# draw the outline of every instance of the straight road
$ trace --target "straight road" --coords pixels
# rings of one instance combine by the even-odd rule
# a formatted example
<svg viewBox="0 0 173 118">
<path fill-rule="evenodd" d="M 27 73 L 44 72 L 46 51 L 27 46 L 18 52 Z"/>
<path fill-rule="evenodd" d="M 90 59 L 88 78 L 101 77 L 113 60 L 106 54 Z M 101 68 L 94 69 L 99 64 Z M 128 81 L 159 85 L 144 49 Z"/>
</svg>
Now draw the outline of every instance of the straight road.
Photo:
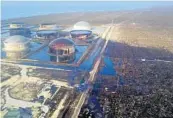
<svg viewBox="0 0 173 118">
<path fill-rule="evenodd" d="M 57 118 L 59 115 L 61 111 L 64 107 L 65 102 L 68 96 L 69 96 L 67 92 L 64 97 L 63 96 L 63 100 L 62 98 L 56 110 L 51 117 L 52 118 Z"/>
<path fill-rule="evenodd" d="M 90 76 L 88 81 L 92 83 L 93 82 L 95 81 L 95 78 L 98 71 L 98 68 L 100 64 L 102 56 L 105 50 L 111 35 L 114 28 L 113 24 L 112 26 L 109 26 L 107 30 L 103 33 L 102 38 L 106 39 L 106 41 L 102 49 L 96 62 L 93 69 L 90 71 Z M 91 88 L 93 87 L 89 88 L 83 93 L 82 94 L 77 105 L 76 106 L 74 112 L 72 116 L 72 118 L 78 118 L 78 116 L 82 107 L 82 106 L 84 103 L 86 98 L 87 98 L 89 91 L 89 90 L 93 89 Z"/>
</svg>

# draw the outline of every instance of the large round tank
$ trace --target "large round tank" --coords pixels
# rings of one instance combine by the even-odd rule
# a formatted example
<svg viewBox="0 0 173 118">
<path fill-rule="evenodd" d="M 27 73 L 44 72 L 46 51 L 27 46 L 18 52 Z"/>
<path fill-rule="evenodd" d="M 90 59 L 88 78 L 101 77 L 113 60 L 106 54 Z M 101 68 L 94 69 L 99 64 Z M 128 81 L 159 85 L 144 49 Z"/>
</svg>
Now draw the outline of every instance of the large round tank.
<svg viewBox="0 0 173 118">
<path fill-rule="evenodd" d="M 23 23 L 17 22 L 13 22 L 15 23 L 12 23 L 8 26 L 11 28 L 22 28 L 27 26 Z"/>
<path fill-rule="evenodd" d="M 57 31 L 49 30 L 40 30 L 36 32 L 36 37 L 37 39 L 46 40 L 52 40 L 57 38 L 58 36 L 58 32 Z"/>
<path fill-rule="evenodd" d="M 79 21 L 81 22 L 77 22 L 75 25 L 74 23 L 73 30 L 91 30 L 91 27 L 89 23 L 84 21 Z"/>
<path fill-rule="evenodd" d="M 91 37 L 92 31 L 86 30 L 72 30 L 70 33 L 72 38 L 75 39 L 73 38 L 80 40 L 86 40 Z"/>
<path fill-rule="evenodd" d="M 72 38 L 74 39 L 85 40 L 89 39 L 92 35 L 91 27 L 89 23 L 84 21 L 79 21 L 81 22 L 77 22 L 73 27 L 72 31 L 70 33 Z"/>
<path fill-rule="evenodd" d="M 19 35 L 16 35 L 12 36 L 6 39 L 3 43 L 4 43 L 4 47 L 3 49 L 6 53 L 7 58 L 19 58 L 25 55 L 26 55 L 26 53 L 30 50 L 29 46 L 30 48 L 30 40 L 27 38 L 23 36 Z"/>
<path fill-rule="evenodd" d="M 57 31 L 61 29 L 55 24 L 53 23 L 43 23 L 42 25 L 41 23 L 38 29 L 39 30 L 53 30 Z"/>
<path fill-rule="evenodd" d="M 27 37 L 31 37 L 31 32 L 29 28 L 28 29 L 24 23 L 11 23 L 10 26 L 9 30 L 10 34 L 10 36 L 17 35 L 21 35 Z"/>
<path fill-rule="evenodd" d="M 69 62 L 73 60 L 74 60 L 75 56 L 75 47 L 73 41 L 71 39 L 63 38 L 59 38 L 55 40 L 54 39 L 51 43 L 50 41 L 49 47 L 49 51 L 48 52 L 50 56 L 51 61 L 58 62 Z"/>
</svg>

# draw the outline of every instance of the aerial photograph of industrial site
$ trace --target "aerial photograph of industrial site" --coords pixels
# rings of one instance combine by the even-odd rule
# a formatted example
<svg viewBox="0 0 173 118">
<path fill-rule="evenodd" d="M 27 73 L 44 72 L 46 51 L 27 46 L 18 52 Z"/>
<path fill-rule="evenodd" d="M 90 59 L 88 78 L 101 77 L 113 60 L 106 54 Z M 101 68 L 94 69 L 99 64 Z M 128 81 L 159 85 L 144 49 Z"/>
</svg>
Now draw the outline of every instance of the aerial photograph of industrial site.
<svg viewBox="0 0 173 118">
<path fill-rule="evenodd" d="M 0 100 L 0 118 L 173 118 L 173 1 L 142 1 L 125 1 L 121 2 L 117 1 L 26 1 L 9 1 L 5 0 L 1 2 L 1 56 L 0 61 L 1 65 Z"/>
</svg>

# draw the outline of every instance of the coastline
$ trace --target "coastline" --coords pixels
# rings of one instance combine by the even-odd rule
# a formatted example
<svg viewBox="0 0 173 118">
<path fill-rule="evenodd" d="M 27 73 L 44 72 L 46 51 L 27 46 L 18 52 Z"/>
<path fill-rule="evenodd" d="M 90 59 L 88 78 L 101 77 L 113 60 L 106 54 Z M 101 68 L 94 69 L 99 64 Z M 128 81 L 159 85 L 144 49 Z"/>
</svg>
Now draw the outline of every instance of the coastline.
<svg viewBox="0 0 173 118">
<path fill-rule="evenodd" d="M 22 22 L 28 24 L 34 25 L 44 23 L 55 23 L 61 26 L 70 26 L 74 24 L 79 21 L 86 21 L 90 23 L 92 25 L 98 25 L 109 24 L 114 18 L 114 22 L 117 23 L 123 22 L 128 23 L 133 23 L 133 22 L 141 24 L 146 26 L 148 25 L 154 27 L 152 26 L 169 27 L 173 27 L 173 22 L 172 24 L 173 18 L 172 14 L 173 10 L 173 6 L 169 6 L 171 7 L 158 7 L 143 9 L 124 10 L 110 11 L 103 11 L 101 10 L 93 11 L 77 12 L 79 11 L 63 12 L 50 14 L 44 15 L 40 15 L 25 17 L 16 18 L 4 20 L 0 21 L 2 22 L 2 24 L 14 22 Z M 128 21 L 128 22 L 125 21 L 129 20 Z"/>
<path fill-rule="evenodd" d="M 56 23 L 60 25 L 70 25 L 75 23 L 81 20 L 87 21 L 91 23 L 92 24 L 98 24 L 100 25 L 101 23 L 97 23 L 100 22 L 102 22 L 103 25 L 104 24 L 110 23 L 110 20 L 106 19 L 108 20 L 103 22 L 102 21 L 104 20 L 100 18 L 100 19 L 93 22 L 92 21 L 96 17 L 92 17 L 95 16 L 97 17 L 100 16 L 104 17 L 107 14 L 113 13 L 114 14 L 122 13 L 127 11 L 108 11 L 99 10 L 95 11 L 87 11 L 81 12 L 77 11 L 63 12 L 49 14 L 43 15 L 37 15 L 25 17 L 14 18 L 10 19 L 1 20 L 2 24 L 5 23 L 3 24 L 14 22 L 23 22 L 29 24 L 36 25 L 34 24 L 47 23 Z M 131 10 L 127 10 L 129 11 Z"/>
</svg>

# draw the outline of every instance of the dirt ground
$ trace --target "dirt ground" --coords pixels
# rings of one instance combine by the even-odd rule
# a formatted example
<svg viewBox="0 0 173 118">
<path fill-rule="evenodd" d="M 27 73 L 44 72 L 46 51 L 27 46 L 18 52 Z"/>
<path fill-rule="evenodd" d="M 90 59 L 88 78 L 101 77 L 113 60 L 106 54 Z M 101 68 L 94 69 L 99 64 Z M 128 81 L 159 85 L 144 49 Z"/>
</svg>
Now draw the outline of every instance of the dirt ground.
<svg viewBox="0 0 173 118">
<path fill-rule="evenodd" d="M 18 99 L 24 100 L 26 101 L 30 101 L 37 97 L 38 92 L 40 91 L 42 87 L 41 85 L 36 85 L 35 83 L 31 83 L 25 82 L 27 83 L 21 82 L 23 83 L 20 83 L 13 88 L 12 89 L 11 88 L 9 92 L 11 97 Z"/>
</svg>

